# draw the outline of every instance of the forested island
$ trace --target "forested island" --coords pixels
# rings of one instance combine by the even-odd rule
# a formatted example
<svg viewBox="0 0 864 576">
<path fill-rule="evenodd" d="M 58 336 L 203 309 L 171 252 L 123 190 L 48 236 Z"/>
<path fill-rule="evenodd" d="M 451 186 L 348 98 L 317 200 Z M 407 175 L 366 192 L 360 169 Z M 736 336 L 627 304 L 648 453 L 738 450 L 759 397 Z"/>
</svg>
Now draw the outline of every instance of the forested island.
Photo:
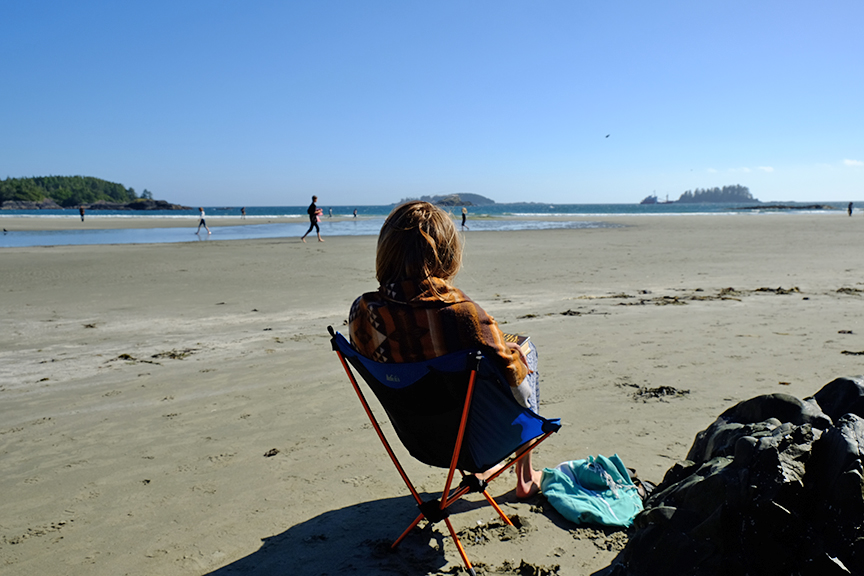
<svg viewBox="0 0 864 576">
<path fill-rule="evenodd" d="M 488 198 L 478 194 L 468 193 L 461 194 L 439 195 L 424 195 L 419 198 L 404 198 L 397 203 L 401 204 L 409 201 L 418 200 L 441 206 L 482 206 L 495 204 L 494 200 Z"/>
<path fill-rule="evenodd" d="M 677 201 L 670 201 L 666 203 L 729 203 L 752 202 L 760 202 L 758 199 L 754 198 L 750 192 L 748 186 L 732 185 L 707 189 L 702 189 L 688 190 L 681 194 Z M 642 200 L 639 204 L 654 204 L 659 203 L 656 195 L 650 195 Z"/>
<path fill-rule="evenodd" d="M 171 204 L 163 200 L 154 200 L 152 193 L 145 189 L 139 197 L 133 188 L 125 188 L 122 184 L 110 182 L 95 177 L 77 176 L 46 176 L 48 177 L 10 178 L 0 181 L 0 209 L 55 209 L 84 207 L 90 209 L 130 210 L 173 209 L 189 209 L 188 207 Z"/>
</svg>

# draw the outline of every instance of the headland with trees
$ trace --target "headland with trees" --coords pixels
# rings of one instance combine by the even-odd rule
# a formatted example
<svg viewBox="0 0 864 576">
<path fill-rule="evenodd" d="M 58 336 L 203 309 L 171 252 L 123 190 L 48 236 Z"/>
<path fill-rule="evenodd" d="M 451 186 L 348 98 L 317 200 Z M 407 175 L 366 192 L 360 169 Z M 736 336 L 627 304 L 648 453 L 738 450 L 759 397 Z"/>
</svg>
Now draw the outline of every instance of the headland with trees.
<svg viewBox="0 0 864 576">
<path fill-rule="evenodd" d="M 139 196 L 133 188 L 126 188 L 121 184 L 86 176 L 49 176 L 45 177 L 11 178 L 0 180 L 0 209 L 56 209 L 84 207 L 88 209 L 131 210 L 154 210 L 189 209 L 189 207 L 172 204 L 162 200 L 154 200 L 151 192 L 145 189 Z"/>
</svg>

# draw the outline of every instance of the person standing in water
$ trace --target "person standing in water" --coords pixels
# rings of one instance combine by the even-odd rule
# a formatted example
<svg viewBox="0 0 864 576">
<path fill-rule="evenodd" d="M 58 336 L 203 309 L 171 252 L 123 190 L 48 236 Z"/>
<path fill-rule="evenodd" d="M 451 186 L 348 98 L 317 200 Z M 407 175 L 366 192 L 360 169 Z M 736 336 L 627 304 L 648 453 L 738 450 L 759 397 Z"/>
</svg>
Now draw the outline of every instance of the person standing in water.
<svg viewBox="0 0 864 576">
<path fill-rule="evenodd" d="M 318 221 L 323 213 L 323 209 L 317 207 L 316 203 L 318 198 L 314 194 L 312 197 L 312 202 L 308 208 L 307 211 L 310 221 L 310 226 L 306 233 L 301 237 L 301 241 L 306 242 L 305 237 L 315 228 L 319 242 L 325 241 L 321 237 Z"/>
<path fill-rule="evenodd" d="M 466 225 L 467 215 L 468 212 L 466 207 L 462 207 L 462 228 L 467 230 L 471 229 Z"/>
<path fill-rule="evenodd" d="M 196 234 L 200 233 L 200 229 L 203 225 L 209 234 L 207 235 L 211 234 L 209 227 L 207 227 L 205 219 L 205 213 L 203 207 L 199 207 L 200 218 L 197 230 L 196 229 Z"/>
<path fill-rule="evenodd" d="M 241 211 L 240 209 L 241 215 L 241 219 L 245 219 L 246 215 L 246 212 L 245 207 L 241 207 Z"/>
</svg>

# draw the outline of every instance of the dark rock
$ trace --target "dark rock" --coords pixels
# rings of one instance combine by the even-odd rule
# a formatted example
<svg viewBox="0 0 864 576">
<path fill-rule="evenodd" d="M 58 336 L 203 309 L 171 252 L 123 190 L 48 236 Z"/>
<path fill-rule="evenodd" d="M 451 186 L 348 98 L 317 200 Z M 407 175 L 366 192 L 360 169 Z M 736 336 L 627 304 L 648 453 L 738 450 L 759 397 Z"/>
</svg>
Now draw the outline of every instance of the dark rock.
<svg viewBox="0 0 864 576">
<path fill-rule="evenodd" d="M 185 206 L 173 204 L 160 200 L 139 199 L 129 203 L 117 203 L 104 201 L 100 201 L 84 206 L 86 210 L 191 210 L 192 208 Z M 64 208 L 51 199 L 47 198 L 41 202 L 23 201 L 4 201 L 0 209 L 7 210 L 63 209 Z"/>
<path fill-rule="evenodd" d="M 103 200 L 101 200 L 85 206 L 86 210 L 130 210 L 127 203 L 122 203 L 110 202 Z"/>
<path fill-rule="evenodd" d="M 734 456 L 736 449 L 736 445 L 740 437 L 747 437 L 757 439 L 774 435 L 774 431 L 785 422 L 787 426 L 780 432 L 787 432 L 791 427 L 806 424 L 821 430 L 830 426 L 832 420 L 819 410 L 819 407 L 810 402 L 805 402 L 787 394 L 771 394 L 757 397 L 740 403 L 726 411 L 706 430 L 698 433 L 686 459 L 695 462 L 703 462 L 715 456 Z"/>
<path fill-rule="evenodd" d="M 864 574 L 864 417 L 848 411 L 864 409 L 864 386 L 860 379 L 837 379 L 805 401 L 783 394 L 764 395 L 742 402 L 723 413 L 709 428 L 697 435 L 685 461 L 673 466 L 645 503 L 645 509 L 634 520 L 636 531 L 614 563 L 599 573 L 607 576 L 690 575 L 707 576 Z"/>
<path fill-rule="evenodd" d="M 62 209 L 62 206 L 58 205 L 53 199 L 47 198 L 39 202 L 31 201 L 18 201 L 10 200 L 4 201 L 0 207 L 0 209 L 7 210 L 22 210 L 45 209 Z"/>
<path fill-rule="evenodd" d="M 864 381 L 860 378 L 837 378 L 828 384 L 813 396 L 804 400 L 812 400 L 816 402 L 822 411 L 834 420 L 839 419 L 843 414 L 852 413 L 864 418 Z"/>
<path fill-rule="evenodd" d="M 190 210 L 190 207 L 173 204 L 160 200 L 139 199 L 128 203 L 115 203 L 104 201 L 98 201 L 85 207 L 90 210 Z"/>
<path fill-rule="evenodd" d="M 169 203 L 163 200 L 138 199 L 128 204 L 127 205 L 129 209 L 136 210 L 188 210 L 192 208 L 184 206 Z"/>
</svg>

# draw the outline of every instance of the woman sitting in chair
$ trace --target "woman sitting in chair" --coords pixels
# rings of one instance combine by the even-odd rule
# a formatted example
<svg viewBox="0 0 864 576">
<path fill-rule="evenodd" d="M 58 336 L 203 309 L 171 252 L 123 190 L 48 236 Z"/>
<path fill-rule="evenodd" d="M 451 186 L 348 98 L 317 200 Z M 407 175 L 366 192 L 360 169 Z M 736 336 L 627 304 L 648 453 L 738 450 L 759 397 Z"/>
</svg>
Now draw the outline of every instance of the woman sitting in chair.
<svg viewBox="0 0 864 576">
<path fill-rule="evenodd" d="M 523 406 L 538 412 L 538 375 L 536 371 L 537 355 L 532 343 L 527 359 L 517 343 L 507 342 L 494 319 L 451 283 L 461 266 L 462 246 L 455 226 L 447 213 L 427 202 L 413 201 L 398 206 L 387 218 L 379 235 L 376 259 L 376 274 L 380 285 L 378 291 L 364 294 L 353 303 L 349 318 L 350 341 L 360 353 L 377 362 L 417 362 L 468 349 L 479 349 L 496 362 L 509 383 L 515 398 Z M 527 498 L 539 490 L 541 473 L 532 468 L 530 452 L 515 465 L 517 498 Z"/>
</svg>

